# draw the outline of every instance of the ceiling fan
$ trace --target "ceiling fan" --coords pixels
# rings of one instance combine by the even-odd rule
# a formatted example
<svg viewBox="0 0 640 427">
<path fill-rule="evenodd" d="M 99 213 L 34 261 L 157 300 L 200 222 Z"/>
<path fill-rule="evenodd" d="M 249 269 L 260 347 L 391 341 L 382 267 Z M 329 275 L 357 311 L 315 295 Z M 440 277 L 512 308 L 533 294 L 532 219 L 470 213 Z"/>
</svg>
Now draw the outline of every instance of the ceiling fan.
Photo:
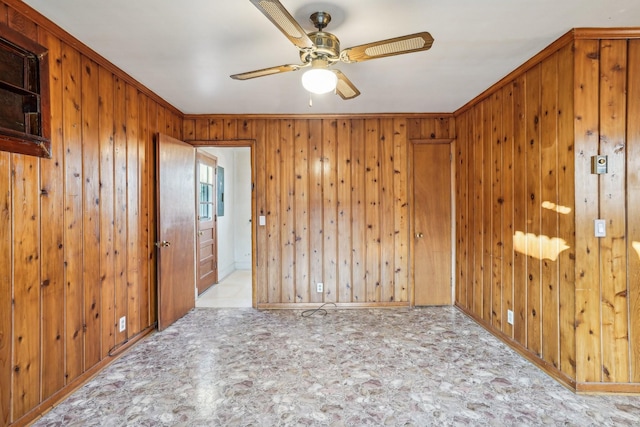
<svg viewBox="0 0 640 427">
<path fill-rule="evenodd" d="M 332 19 L 329 13 L 321 11 L 312 14 L 309 19 L 317 30 L 307 34 L 304 30 L 278 0 L 250 0 L 300 51 L 301 64 L 288 64 L 231 75 L 230 77 L 237 80 L 244 80 L 311 67 L 302 75 L 302 85 L 311 92 L 319 94 L 333 91 L 346 100 L 357 97 L 360 93 L 353 83 L 339 70 L 329 68 L 337 62 L 352 63 L 390 56 L 427 50 L 431 48 L 434 38 L 427 32 L 422 32 L 365 44 L 340 50 L 340 42 L 336 36 L 323 30 Z"/>
</svg>

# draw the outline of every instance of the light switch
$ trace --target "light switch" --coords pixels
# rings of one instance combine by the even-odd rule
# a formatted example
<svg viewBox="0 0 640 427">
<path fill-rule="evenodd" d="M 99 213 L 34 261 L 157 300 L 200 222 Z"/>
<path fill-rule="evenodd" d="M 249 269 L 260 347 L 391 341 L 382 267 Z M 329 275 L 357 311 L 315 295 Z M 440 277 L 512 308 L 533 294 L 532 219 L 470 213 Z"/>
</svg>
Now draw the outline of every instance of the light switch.
<svg viewBox="0 0 640 427">
<path fill-rule="evenodd" d="M 602 219 L 597 219 L 595 220 L 594 221 L 594 233 L 595 237 L 606 237 L 606 220 Z"/>
<path fill-rule="evenodd" d="M 261 215 L 260 217 L 259 215 L 259 225 L 261 226 L 265 226 L 266 224 L 266 217 Z"/>
</svg>

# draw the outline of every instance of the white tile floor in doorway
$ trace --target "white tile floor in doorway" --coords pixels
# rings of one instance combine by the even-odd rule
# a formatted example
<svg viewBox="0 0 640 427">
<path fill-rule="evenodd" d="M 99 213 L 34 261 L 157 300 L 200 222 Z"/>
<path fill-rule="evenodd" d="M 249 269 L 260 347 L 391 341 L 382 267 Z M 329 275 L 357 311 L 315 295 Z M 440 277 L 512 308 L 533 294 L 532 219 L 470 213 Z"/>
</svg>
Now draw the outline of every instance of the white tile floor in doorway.
<svg viewBox="0 0 640 427">
<path fill-rule="evenodd" d="M 251 270 L 236 270 L 199 296 L 196 302 L 196 307 L 203 308 L 250 308 L 252 305 L 252 274 Z"/>
</svg>

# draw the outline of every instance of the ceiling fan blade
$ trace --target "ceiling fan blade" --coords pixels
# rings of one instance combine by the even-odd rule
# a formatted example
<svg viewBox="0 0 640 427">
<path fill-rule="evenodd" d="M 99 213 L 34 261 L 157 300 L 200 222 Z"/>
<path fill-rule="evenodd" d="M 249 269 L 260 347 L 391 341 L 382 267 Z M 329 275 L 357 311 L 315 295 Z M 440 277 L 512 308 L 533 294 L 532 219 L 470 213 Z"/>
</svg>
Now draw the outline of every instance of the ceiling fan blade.
<svg viewBox="0 0 640 427">
<path fill-rule="evenodd" d="M 278 0 L 250 0 L 274 25 L 278 27 L 283 34 L 295 45 L 300 49 L 304 49 L 313 47 L 313 43 L 304 30 Z"/>
<path fill-rule="evenodd" d="M 236 74 L 229 76 L 233 79 L 240 80 L 246 80 L 254 78 L 259 77 L 286 72 L 292 71 L 296 71 L 305 66 L 303 65 L 282 65 L 279 66 L 261 69 L 243 73 Z"/>
<path fill-rule="evenodd" d="M 432 36 L 427 32 L 422 32 L 385 40 L 378 41 L 345 49 L 341 52 L 340 60 L 347 63 L 360 62 L 372 59 L 426 50 L 430 49 L 434 40 Z"/>
<path fill-rule="evenodd" d="M 336 92 L 342 99 L 346 100 L 354 98 L 361 94 L 360 92 L 354 85 L 342 72 L 338 70 L 334 70 L 334 73 L 337 75 L 338 79 L 336 88 Z"/>
</svg>

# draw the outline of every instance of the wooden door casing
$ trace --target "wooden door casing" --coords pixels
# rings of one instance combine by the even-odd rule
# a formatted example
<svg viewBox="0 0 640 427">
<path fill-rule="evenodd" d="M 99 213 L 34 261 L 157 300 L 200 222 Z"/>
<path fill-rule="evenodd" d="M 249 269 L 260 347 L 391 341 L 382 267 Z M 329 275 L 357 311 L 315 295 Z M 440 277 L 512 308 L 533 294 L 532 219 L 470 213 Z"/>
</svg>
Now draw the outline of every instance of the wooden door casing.
<svg viewBox="0 0 640 427">
<path fill-rule="evenodd" d="M 198 162 L 197 166 L 196 193 L 196 215 L 198 216 L 197 227 L 197 258 L 198 262 L 197 269 L 197 291 L 199 295 L 208 289 L 214 284 L 218 282 L 217 249 L 217 200 L 216 196 L 217 182 L 217 158 L 198 151 L 197 158 Z M 211 193 L 208 215 L 202 215 L 201 207 L 203 203 L 201 187 L 202 183 L 201 167 L 210 167 L 212 172 Z"/>
<path fill-rule="evenodd" d="M 158 274 L 158 329 L 163 330 L 185 314 L 195 306 L 195 232 L 196 216 L 192 205 L 195 198 L 195 148 L 179 140 L 160 134 L 158 138 L 157 156 L 158 186 Z"/>
<path fill-rule="evenodd" d="M 452 239 L 451 176 L 451 152 L 450 143 L 446 143 L 417 143 L 413 145 L 413 175 L 414 215 L 413 228 L 414 246 L 413 271 L 414 305 L 418 306 L 435 305 L 452 305 Z"/>
</svg>

